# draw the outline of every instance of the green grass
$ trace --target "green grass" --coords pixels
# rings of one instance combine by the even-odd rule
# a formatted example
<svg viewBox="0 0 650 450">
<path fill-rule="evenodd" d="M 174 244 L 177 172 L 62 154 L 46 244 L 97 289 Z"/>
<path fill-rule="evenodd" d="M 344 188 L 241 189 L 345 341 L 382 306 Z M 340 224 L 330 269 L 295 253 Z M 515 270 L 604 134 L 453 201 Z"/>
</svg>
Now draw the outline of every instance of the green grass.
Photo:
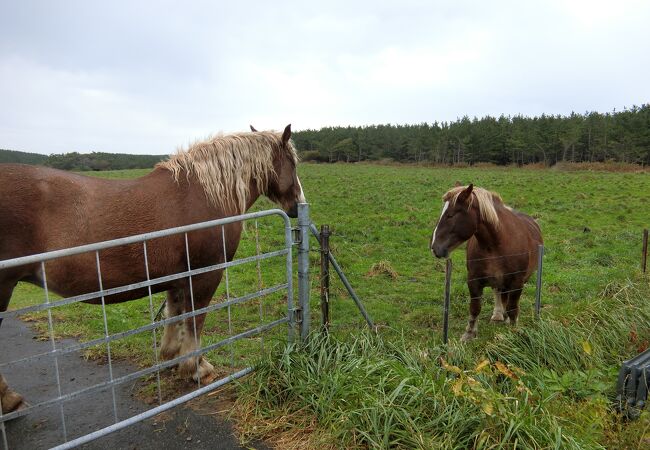
<svg viewBox="0 0 650 450">
<path fill-rule="evenodd" d="M 645 412 L 634 422 L 629 422 L 614 410 L 614 383 L 621 360 L 639 352 L 639 343 L 650 340 L 650 288 L 646 282 L 622 284 L 593 300 L 588 308 L 577 309 L 568 327 L 566 316 L 551 312 L 543 319 L 517 329 L 505 328 L 480 347 L 453 341 L 447 346 L 414 342 L 408 331 L 391 339 L 368 332 L 357 333 L 344 340 L 317 333 L 305 344 L 276 351 L 262 358 L 257 371 L 243 383 L 235 411 L 241 422 L 240 428 L 246 439 L 265 438 L 280 447 L 349 448 L 491 449 L 495 448 L 562 449 L 646 448 L 650 440 L 650 412 Z"/>
<path fill-rule="evenodd" d="M 635 448 L 645 439 L 647 417 L 628 427 L 609 419 L 608 400 L 618 363 L 648 345 L 647 309 L 636 309 L 650 294 L 647 280 L 639 271 L 642 228 L 649 226 L 650 177 L 643 173 L 572 172 L 502 168 L 450 169 L 362 164 L 302 165 L 298 168 L 315 224 L 329 224 L 333 232 L 331 248 L 380 330 L 380 339 L 362 335 L 363 320 L 338 280 L 332 278 L 332 340 L 319 339 L 305 352 L 285 353 L 283 347 L 284 328 L 266 339 L 262 353 L 260 339 L 249 339 L 208 356 L 225 370 L 255 361 L 260 354 L 269 355 L 244 390 L 240 411 L 247 411 L 247 435 L 264 435 L 260 430 L 275 430 L 280 422 L 284 437 L 305 438 L 303 429 L 311 430 L 311 442 L 316 446 L 325 442 L 364 446 L 522 448 L 596 448 L 600 445 Z M 427 246 L 441 207 L 441 195 L 458 180 L 499 192 L 507 204 L 537 217 L 545 237 L 545 248 L 542 322 L 533 319 L 534 285 L 524 291 L 519 328 L 515 331 L 489 323 L 492 299 L 488 288 L 479 326 L 479 339 L 465 346 L 456 342 L 466 324 L 468 302 L 463 250 L 455 251 L 449 350 L 440 346 L 445 264 L 433 258 Z M 77 305 L 54 314 L 56 334 L 85 340 L 104 335 L 101 307 Z M 150 320 L 148 299 L 107 307 L 110 333 L 121 331 Z M 145 365 L 153 361 L 151 332 L 113 344 L 113 354 Z M 468 396 L 454 396 L 450 383 L 475 376 L 482 388 L 470 394 L 503 406 L 496 417 L 480 413 L 482 407 Z M 230 272 L 231 296 L 254 291 L 260 282 L 254 264 Z M 258 303 L 232 308 L 233 333 L 261 322 Z M 261 249 L 276 249 L 283 243 L 278 219 L 260 220 Z M 208 318 L 204 342 L 214 342 L 229 334 L 225 311 Z M 282 281 L 284 267 L 281 261 L 262 262 L 262 286 L 269 286 Z M 42 300 L 41 290 L 21 284 L 12 300 L 11 309 Z M 318 252 L 312 239 L 312 323 L 318 324 Z M 283 315 L 285 298 L 278 295 L 263 301 L 264 321 Z M 523 386 L 495 373 L 496 360 L 524 370 Z M 255 227 L 248 225 L 237 256 L 247 256 L 255 252 Z M 436 357 L 443 354 L 463 371 L 450 378 Z M 120 178 L 142 175 L 147 171 L 121 171 L 96 175 Z M 488 357 L 490 373 L 473 374 L 475 366 Z M 35 315 L 37 328 L 48 329 L 42 315 Z M 253 208 L 266 209 L 272 204 L 263 198 Z M 89 356 L 104 356 L 104 347 L 89 352 Z M 153 298 L 155 310 L 164 298 L 159 294 Z M 223 282 L 215 297 L 226 295 Z M 311 392 L 292 388 L 301 383 Z M 325 358 L 322 365 L 313 358 Z"/>
</svg>

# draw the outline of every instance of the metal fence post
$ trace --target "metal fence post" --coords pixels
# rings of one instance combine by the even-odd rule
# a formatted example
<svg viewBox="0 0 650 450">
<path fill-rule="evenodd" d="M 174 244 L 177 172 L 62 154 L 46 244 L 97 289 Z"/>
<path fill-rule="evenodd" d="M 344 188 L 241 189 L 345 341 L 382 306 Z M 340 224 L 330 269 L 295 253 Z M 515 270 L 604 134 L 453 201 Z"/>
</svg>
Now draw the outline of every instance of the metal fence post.
<svg viewBox="0 0 650 450">
<path fill-rule="evenodd" d="M 343 284 L 358 308 L 365 320 L 371 330 L 377 331 L 375 326 L 371 318 L 367 312 L 363 304 L 357 295 L 336 259 L 331 251 L 329 253 L 329 262 L 334 269 Z M 320 234 L 316 226 L 312 223 L 310 226 L 312 233 L 316 238 L 320 239 Z"/>
<path fill-rule="evenodd" d="M 450 258 L 446 259 L 445 278 L 445 294 L 443 310 L 443 344 L 448 344 L 449 318 L 450 301 L 451 289 L 452 263 L 452 261 Z"/>
<path fill-rule="evenodd" d="M 329 262 L 329 241 L 330 231 L 328 225 L 322 225 L 321 228 L 320 238 L 321 254 L 321 268 L 320 279 L 321 301 L 322 325 L 324 331 L 328 332 L 330 321 L 329 301 L 330 295 L 330 285 Z"/>
<path fill-rule="evenodd" d="M 536 288 L 535 316 L 539 320 L 541 309 L 541 292 L 542 286 L 543 264 L 544 247 L 541 243 L 538 247 L 537 275 Z"/>
<path fill-rule="evenodd" d="M 646 273 L 647 258 L 648 244 L 648 229 L 644 229 L 643 232 L 642 256 L 642 273 Z"/>
<path fill-rule="evenodd" d="M 309 213 L 309 205 L 306 203 L 298 203 L 298 225 L 300 236 L 300 243 L 297 256 L 298 262 L 298 293 L 300 313 L 300 333 L 301 339 L 305 340 L 309 334 L 310 326 L 309 289 L 309 228 L 310 224 Z"/>
</svg>

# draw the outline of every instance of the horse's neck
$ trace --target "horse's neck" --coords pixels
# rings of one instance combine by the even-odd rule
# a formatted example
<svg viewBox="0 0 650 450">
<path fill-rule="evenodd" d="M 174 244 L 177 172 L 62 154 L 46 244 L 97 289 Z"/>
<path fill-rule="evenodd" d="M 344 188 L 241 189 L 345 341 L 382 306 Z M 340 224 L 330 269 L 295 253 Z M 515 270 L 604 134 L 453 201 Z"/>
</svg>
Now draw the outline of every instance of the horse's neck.
<svg viewBox="0 0 650 450">
<path fill-rule="evenodd" d="M 245 212 L 249 210 L 257 200 L 261 194 L 257 188 L 257 184 L 254 180 L 250 180 L 249 183 L 249 195 L 246 201 L 246 211 L 243 212 Z"/>
<path fill-rule="evenodd" d="M 476 232 L 474 236 L 480 247 L 487 250 L 498 249 L 507 234 L 504 229 L 504 222 L 501 217 L 509 211 L 502 206 L 496 206 L 496 211 L 500 221 L 500 225 L 498 229 L 493 225 L 482 220 L 479 215 L 479 221 Z"/>
</svg>

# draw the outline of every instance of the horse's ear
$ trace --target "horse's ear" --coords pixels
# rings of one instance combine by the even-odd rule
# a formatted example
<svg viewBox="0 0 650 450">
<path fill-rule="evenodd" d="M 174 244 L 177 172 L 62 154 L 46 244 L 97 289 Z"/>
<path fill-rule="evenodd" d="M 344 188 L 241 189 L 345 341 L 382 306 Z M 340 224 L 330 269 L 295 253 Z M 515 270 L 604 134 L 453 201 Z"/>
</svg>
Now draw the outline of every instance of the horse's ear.
<svg viewBox="0 0 650 450">
<path fill-rule="evenodd" d="M 457 180 L 454 185 L 454 187 L 458 187 L 462 185 L 460 181 Z"/>
<path fill-rule="evenodd" d="M 282 137 L 283 146 L 284 145 L 286 146 L 291 136 L 291 124 L 289 124 L 285 127 Z"/>
<path fill-rule="evenodd" d="M 466 202 L 473 190 L 473 184 L 470 184 L 469 186 L 460 193 L 458 197 L 458 201 L 462 203 Z"/>
<path fill-rule="evenodd" d="M 252 125 L 249 125 L 250 127 L 251 132 L 256 132 L 259 130 L 255 129 L 256 128 Z"/>
</svg>

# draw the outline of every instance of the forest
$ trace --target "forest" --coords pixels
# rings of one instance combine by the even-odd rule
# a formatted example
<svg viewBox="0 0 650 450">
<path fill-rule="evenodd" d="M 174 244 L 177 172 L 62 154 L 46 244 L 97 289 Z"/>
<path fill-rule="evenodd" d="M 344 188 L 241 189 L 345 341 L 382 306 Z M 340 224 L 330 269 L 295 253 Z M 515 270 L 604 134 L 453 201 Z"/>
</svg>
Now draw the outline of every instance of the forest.
<svg viewBox="0 0 650 450">
<path fill-rule="evenodd" d="M 336 162 L 341 161 L 352 162 L 368 160 L 382 160 L 417 163 L 424 162 L 440 164 L 470 164 L 486 162 L 498 165 L 540 163 L 552 165 L 562 161 L 577 162 L 614 161 L 647 165 L 650 161 L 650 103 L 609 113 L 587 112 L 583 114 L 573 113 L 568 116 L 542 114 L 538 117 L 508 116 L 473 118 L 466 116 L 451 122 L 437 122 L 412 125 L 374 125 L 358 127 L 328 127 L 317 130 L 305 130 L 294 133 L 293 139 L 304 161 Z"/>
<path fill-rule="evenodd" d="M 95 152 L 85 154 L 76 152 L 46 155 L 10 150 L 4 150 L 0 149 L 0 163 L 12 163 L 35 164 L 42 165 L 64 170 L 83 171 L 117 170 L 128 169 L 149 168 L 153 167 L 156 163 L 167 157 L 166 155 L 141 155 Z"/>
<path fill-rule="evenodd" d="M 645 165 L 650 165 L 650 103 L 609 113 L 587 112 L 583 114 L 573 113 L 567 116 L 542 114 L 536 117 L 528 117 L 523 115 L 473 118 L 465 116 L 454 121 L 399 125 L 387 124 L 379 125 L 326 127 L 316 130 L 311 129 L 293 132 L 293 139 L 303 161 L 331 162 L 390 161 L 409 163 L 429 163 L 447 165 L 490 163 L 501 165 L 540 163 L 551 166 L 559 162 L 599 162 L 612 161 Z M 18 162 L 43 165 L 66 170 L 86 171 L 151 168 L 166 155 L 136 155 L 96 152 L 84 154 L 76 152 L 46 155 L 0 149 L 0 162 Z"/>
</svg>

